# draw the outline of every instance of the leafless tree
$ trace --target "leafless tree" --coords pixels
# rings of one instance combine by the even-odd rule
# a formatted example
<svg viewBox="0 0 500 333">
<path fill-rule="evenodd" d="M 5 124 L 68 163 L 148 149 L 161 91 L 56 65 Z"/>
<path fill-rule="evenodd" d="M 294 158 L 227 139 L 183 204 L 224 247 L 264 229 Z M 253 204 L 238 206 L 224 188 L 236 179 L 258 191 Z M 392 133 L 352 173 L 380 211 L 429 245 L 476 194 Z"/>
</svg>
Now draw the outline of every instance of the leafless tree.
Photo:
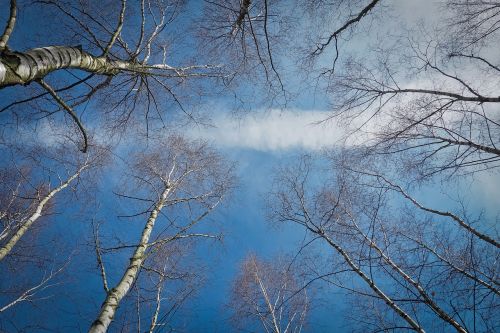
<svg viewBox="0 0 500 333">
<path fill-rule="evenodd" d="M 360 54 L 357 49 L 340 61 L 336 31 L 316 48 L 311 48 L 311 58 L 317 60 L 332 57 L 332 69 L 319 68 L 327 83 L 333 106 L 331 120 L 345 123 L 349 130 L 346 139 L 348 156 L 334 162 L 336 178 L 324 177 L 327 183 L 324 187 L 312 184 L 313 172 L 306 163 L 292 171 L 285 171 L 286 176 L 277 180 L 286 190 L 276 192 L 275 218 L 298 223 L 341 253 L 345 263 L 368 283 L 372 291 L 359 290 L 339 279 L 323 279 L 357 295 L 364 295 L 376 319 L 362 322 L 373 330 L 404 329 L 397 320 L 389 319 L 380 308 L 383 303 L 396 305 L 421 327 L 410 325 L 416 331 L 429 324 L 428 313 L 436 315 L 445 323 L 459 331 L 492 331 L 498 325 L 491 315 L 498 307 L 498 234 L 494 222 L 481 215 L 475 217 L 464 205 L 460 212 L 422 203 L 411 192 L 409 183 L 431 178 L 457 180 L 456 174 L 480 173 L 497 167 L 499 159 L 498 88 L 498 59 L 496 49 L 500 36 L 498 31 L 499 3 L 480 1 L 444 1 L 444 18 L 433 22 L 436 26 L 416 26 L 393 33 L 380 33 L 381 22 L 367 20 L 383 2 L 367 2 L 361 11 L 351 11 L 351 25 L 340 33 L 365 26 L 366 37 L 352 35 L 344 44 L 366 42 L 371 48 Z M 392 304 L 374 290 L 373 286 L 382 288 Z M 325 12 L 322 3 L 311 10 Z M 378 11 L 377 16 L 388 18 L 390 14 Z M 375 27 L 373 36 L 366 26 Z M 446 329 L 436 324 L 432 329 Z"/>
<path fill-rule="evenodd" d="M 253 85 L 263 85 L 263 90 L 258 89 L 257 100 L 270 100 L 272 105 L 287 105 L 292 96 L 291 88 L 285 81 L 292 71 L 286 70 L 292 68 L 282 60 L 290 55 L 290 46 L 294 41 L 292 32 L 297 24 L 297 19 L 293 9 L 297 6 L 295 1 L 267 0 L 216 0 L 212 1 L 206 1 L 200 21 L 197 34 L 200 41 L 200 47 L 204 52 L 208 52 L 213 58 L 222 61 L 231 73 L 239 73 L 241 79 L 245 81 L 252 80 Z M 238 91 L 242 96 L 246 93 Z"/>
<path fill-rule="evenodd" d="M 180 51 L 173 51 L 173 40 L 185 35 L 180 33 L 176 38 L 165 38 L 165 31 L 169 30 L 182 9 L 184 2 L 175 0 L 165 2 L 144 0 L 135 3 L 107 1 L 103 2 L 77 2 L 53 0 L 36 1 L 23 6 L 12 0 L 6 28 L 0 38 L 0 90 L 12 85 L 13 99 L 6 100 L 0 112 L 11 110 L 29 120 L 26 105 L 34 106 L 36 113 L 54 117 L 56 112 L 63 111 L 76 126 L 81 135 L 81 150 L 86 151 L 88 144 L 88 133 L 81 118 L 86 107 L 89 103 L 100 111 L 92 114 L 92 118 L 103 120 L 106 114 L 110 116 L 112 129 L 122 128 L 133 119 L 138 111 L 143 114 L 147 126 L 165 126 L 165 110 L 170 107 L 180 109 L 191 116 L 190 112 L 182 105 L 189 102 L 182 97 L 188 95 L 190 103 L 194 103 L 196 95 L 195 90 L 186 88 L 190 82 L 203 82 L 209 78 L 222 78 L 220 66 L 207 64 L 196 64 L 187 59 L 193 55 L 186 46 L 181 57 L 177 55 Z M 12 50 L 7 46 L 15 37 L 18 7 L 25 11 L 36 9 L 40 15 L 52 16 L 52 24 L 58 24 L 51 33 L 59 45 L 50 44 L 27 50 Z M 35 89 L 23 87 L 34 82 L 39 87 Z M 73 47 L 75 39 L 80 44 Z"/>
<path fill-rule="evenodd" d="M 495 49 L 500 37 L 498 30 L 498 6 L 497 2 L 473 1 L 446 1 L 444 7 L 444 18 L 431 26 L 410 27 L 399 32 L 385 34 L 374 28 L 379 37 L 372 37 L 377 41 L 370 43 L 371 34 L 367 31 L 368 37 L 348 40 L 344 43 L 368 43 L 369 49 L 361 56 L 353 52 L 344 57 L 336 72 L 325 77 L 331 97 L 333 110 L 331 119 L 348 124 L 350 136 L 347 140 L 361 141 L 368 147 L 370 153 L 383 155 L 385 159 L 392 156 L 404 157 L 405 167 L 417 173 L 422 178 L 445 172 L 449 174 L 474 172 L 498 167 L 499 157 L 499 124 L 496 110 L 500 101 L 496 89 L 499 81 L 499 73 Z M 342 27 L 359 26 L 382 2 L 372 1 Z M 337 34 L 344 31 L 341 27 L 310 53 L 316 57 L 337 46 Z M 377 12 L 377 21 L 366 26 L 380 27 L 383 19 L 389 17 L 390 7 L 385 13 Z M 338 49 L 332 62 L 337 63 Z M 320 6 L 317 11 L 325 9 Z"/>
<path fill-rule="evenodd" d="M 389 24 L 399 1 L 361 0 L 206 0 L 201 8 L 180 0 L 98 1 L 40 0 L 27 2 L 10 0 L 4 11 L 5 27 L 0 33 L 0 101 L 1 131 L 11 136 L 21 123 L 50 120 L 81 134 L 78 144 L 86 156 L 69 156 L 66 150 L 32 149 L 1 161 L 0 179 L 4 188 L 0 190 L 0 260 L 9 260 L 22 236 L 48 213 L 53 200 L 79 183 L 81 175 L 95 164 L 90 128 L 104 126 L 116 131 L 145 120 L 146 132 L 166 126 L 166 111 L 175 108 L 194 118 L 188 105 L 198 104 L 214 82 L 229 86 L 239 74 L 248 82 L 234 91 L 237 99 L 262 82 L 273 102 L 280 97 L 286 106 L 292 95 L 288 88 L 303 89 L 302 79 L 316 76 L 318 91 L 332 100 L 331 120 L 347 127 L 345 155 L 331 153 L 322 163 L 328 167 L 316 169 L 306 157 L 279 173 L 271 201 L 273 220 L 296 223 L 306 231 L 307 244 L 321 244 L 326 252 L 337 256 L 325 270 L 311 263 L 313 279 L 300 285 L 296 272 L 253 257 L 246 260 L 234 291 L 239 317 L 259 319 L 267 331 L 301 330 L 308 307 L 308 287 L 323 282 L 339 288 L 354 298 L 355 310 L 372 314 L 356 321 L 361 330 L 498 331 L 498 233 L 494 222 L 461 206 L 461 210 L 423 202 L 415 193 L 415 187 L 426 183 L 422 180 L 457 180 L 459 174 L 483 174 L 500 166 L 499 76 L 500 4 L 496 1 L 470 0 L 445 0 L 441 6 L 443 17 L 432 21 L 433 27 L 420 24 L 406 27 Z M 220 203 L 232 185 L 231 168 L 206 144 L 174 137 L 150 139 L 153 149 L 130 155 L 130 168 L 118 197 L 134 204 L 128 217 L 141 222 L 140 240 L 109 240 L 96 225 L 93 239 L 96 258 L 106 297 L 90 331 L 106 332 L 120 305 L 134 305 L 134 319 L 120 323 L 126 328 L 158 330 L 194 290 L 195 279 L 180 260 L 199 237 L 217 238 L 211 229 L 200 228 L 201 223 Z M 31 10 L 53 18 L 39 34 L 31 33 L 25 49 L 14 49 L 20 14 Z M 119 282 L 112 286 L 109 277 L 117 272 L 105 268 L 109 258 L 130 251 L 130 263 L 118 274 Z M 51 282 L 45 278 L 16 294 L 0 312 L 28 299 Z M 193 29 L 181 16 L 184 8 L 200 10 Z M 176 297 L 167 295 L 176 289 Z"/>
<path fill-rule="evenodd" d="M 24 329 L 28 322 L 16 323 L 10 322 L 24 309 L 31 307 L 35 309 L 47 304 L 57 298 L 60 285 L 66 281 L 66 268 L 70 264 L 73 252 L 67 239 L 76 223 L 61 223 L 57 216 L 64 213 L 70 222 L 75 222 L 79 205 L 85 208 L 88 190 L 98 178 L 98 171 L 107 159 L 101 149 L 95 145 L 91 145 L 87 154 L 83 155 L 75 150 L 72 142 L 65 137 L 42 144 L 35 140 L 28 134 L 24 132 L 25 142 L 2 140 L 0 144 L 0 175 L 2 186 L 0 193 L 0 269 L 2 273 L 0 291 L 1 330 Z"/>
<path fill-rule="evenodd" d="M 323 276 L 322 280 L 354 293 L 358 297 L 367 298 L 379 313 L 386 313 L 383 319 L 364 320 L 364 329 L 381 330 L 406 329 L 419 331 L 452 328 L 459 332 L 476 331 L 487 331 L 496 325 L 492 315 L 498 307 L 498 250 L 497 241 L 473 228 L 471 223 L 453 213 L 440 211 L 421 205 L 401 188 L 381 176 L 364 174 L 345 168 L 334 169 L 335 177 L 323 176 L 322 185 L 314 184 L 314 179 L 318 174 L 318 169 L 313 169 L 310 158 L 302 158 L 300 165 L 284 168 L 277 180 L 277 187 L 273 194 L 272 209 L 274 219 L 279 222 L 292 222 L 304 228 L 313 240 L 320 241 L 336 253 L 343 265 Z M 361 286 L 348 280 L 349 273 L 359 276 L 366 287 Z M 406 209 L 397 205 L 399 195 L 410 202 Z M 380 306 L 388 306 L 400 319 L 388 315 Z M 434 316 L 441 321 L 430 321 L 428 316 Z M 450 225 L 447 220 L 456 223 Z"/>
<path fill-rule="evenodd" d="M 19 145 L 14 143 L 2 142 L 2 155 L 8 158 L 0 171 L 4 186 L 0 195 L 0 219 L 2 228 L 0 232 L 0 260 L 3 260 L 26 233 L 41 217 L 48 214 L 51 205 L 60 192 L 68 191 L 66 189 L 75 189 L 78 184 L 83 173 L 91 169 L 95 169 L 102 164 L 104 155 L 99 151 L 98 147 L 93 147 L 92 151 L 86 156 L 77 156 L 67 152 L 68 145 L 58 144 L 54 147 L 43 147 L 39 145 Z"/>
<path fill-rule="evenodd" d="M 304 329 L 311 302 L 307 289 L 302 287 L 302 280 L 297 269 L 293 269 L 285 260 L 278 258 L 265 262 L 254 255 L 249 255 L 242 264 L 240 273 L 234 282 L 230 306 L 234 309 L 233 321 L 238 328 L 249 330 L 254 327 L 259 332 L 262 328 L 267 332 L 281 333 L 288 332 L 300 332 Z M 260 323 L 259 327 L 254 323 Z"/>
<path fill-rule="evenodd" d="M 104 288 L 107 294 L 99 313 L 89 332 L 105 332 L 111 323 L 122 300 L 130 291 L 141 271 L 150 268 L 145 266 L 147 259 L 157 255 L 168 244 L 195 238 L 215 238 L 219 236 L 197 229 L 199 225 L 224 199 L 232 185 L 231 167 L 211 148 L 204 142 L 190 142 L 178 136 L 171 136 L 166 140 L 158 142 L 151 150 L 134 156 L 130 174 L 126 178 L 126 182 L 136 186 L 133 194 L 119 194 L 126 199 L 146 203 L 146 209 L 132 216 L 147 216 L 146 222 L 142 230 L 140 240 L 133 244 L 127 244 L 109 248 L 96 249 L 103 279 Z M 121 249 L 133 249 L 133 254 L 118 283 L 113 287 L 108 287 L 103 261 L 100 256 L 102 251 L 115 251 Z M 152 323 L 153 329 L 157 322 L 153 315 Z M 159 276 L 161 277 L 163 268 L 159 267 Z M 164 261 L 165 266 L 169 261 Z"/>
</svg>

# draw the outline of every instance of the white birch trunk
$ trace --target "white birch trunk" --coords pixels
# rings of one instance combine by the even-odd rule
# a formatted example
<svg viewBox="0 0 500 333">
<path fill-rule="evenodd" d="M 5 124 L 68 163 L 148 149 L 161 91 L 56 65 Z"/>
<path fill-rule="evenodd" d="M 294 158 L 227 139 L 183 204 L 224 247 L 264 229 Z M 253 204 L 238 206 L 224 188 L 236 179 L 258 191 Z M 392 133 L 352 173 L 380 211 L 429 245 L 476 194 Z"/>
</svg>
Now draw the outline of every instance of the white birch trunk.
<svg viewBox="0 0 500 333">
<path fill-rule="evenodd" d="M 103 75 L 115 75 L 124 70 L 137 70 L 146 67 L 139 64 L 120 60 L 111 60 L 104 56 L 94 56 L 84 51 L 78 46 L 74 47 L 64 46 L 49 46 L 45 47 L 32 49 L 25 52 L 12 52 L 4 51 L 0 56 L 0 88 L 8 86 L 21 84 L 25 85 L 37 79 L 41 79 L 51 72 L 61 69 L 72 68 Z"/>
<path fill-rule="evenodd" d="M 89 166 L 87 163 L 80 167 L 77 172 L 70 177 L 65 181 L 51 191 L 40 201 L 36 207 L 35 211 L 22 225 L 16 232 L 7 242 L 5 245 L 0 248 L 0 261 L 6 257 L 10 252 L 15 245 L 31 226 L 42 214 L 44 208 L 47 203 L 58 193 L 64 189 L 81 174 L 81 172 Z"/>
<path fill-rule="evenodd" d="M 352 220 L 355 227 L 358 231 L 365 239 L 368 245 L 376 250 L 383 259 L 397 272 L 398 272 L 403 279 L 415 287 L 420 295 L 422 296 L 424 303 L 428 305 L 439 317 L 448 323 L 452 326 L 459 332 L 464 333 L 468 332 L 455 320 L 450 316 L 440 307 L 434 301 L 427 293 L 423 287 L 415 280 L 404 271 L 394 262 L 389 258 L 387 254 L 383 252 L 381 248 L 372 240 L 368 236 L 362 232 L 358 225 Z"/>
<path fill-rule="evenodd" d="M 253 262 L 255 269 L 254 275 L 256 280 L 258 283 L 265 301 L 267 307 L 271 316 L 273 328 L 274 333 L 280 333 L 280 327 L 279 322 L 276 317 L 275 308 L 271 302 L 268 295 L 267 291 L 259 275 L 258 268 L 256 263 L 254 259 Z"/>
<path fill-rule="evenodd" d="M 335 249 L 338 253 L 342 255 L 348 265 L 363 279 L 376 294 L 404 320 L 416 331 L 420 333 L 425 333 L 424 329 L 407 313 L 400 307 L 387 295 L 375 284 L 373 280 L 369 277 L 357 266 L 346 252 L 323 232 L 319 230 L 308 228 L 308 229 L 317 234 L 327 241 L 327 243 Z"/>
<path fill-rule="evenodd" d="M 118 284 L 114 288 L 110 290 L 101 308 L 99 315 L 90 328 L 88 333 L 101 333 L 106 332 L 113 319 L 121 300 L 126 296 L 135 280 L 145 259 L 144 255 L 148 247 L 148 243 L 157 217 L 164 205 L 168 196 L 171 191 L 171 187 L 166 187 L 155 207 L 151 213 L 143 230 L 140 241 L 134 252 L 129 264 Z"/>
</svg>

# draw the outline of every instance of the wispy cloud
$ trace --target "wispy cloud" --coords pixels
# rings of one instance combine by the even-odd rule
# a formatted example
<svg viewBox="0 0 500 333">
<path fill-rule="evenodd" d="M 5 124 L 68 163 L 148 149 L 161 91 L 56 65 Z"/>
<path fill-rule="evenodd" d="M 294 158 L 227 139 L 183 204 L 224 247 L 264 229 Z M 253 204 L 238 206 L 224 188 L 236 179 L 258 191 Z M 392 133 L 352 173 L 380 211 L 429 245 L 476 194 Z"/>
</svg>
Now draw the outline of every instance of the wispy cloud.
<svg viewBox="0 0 500 333">
<path fill-rule="evenodd" d="M 338 144 L 346 132 L 339 126 L 332 122 L 318 124 L 318 122 L 327 118 L 331 114 L 324 111 L 287 111 L 271 110 L 264 114 L 260 113 L 247 116 L 241 119 L 232 119 L 223 115 L 219 116 L 213 120 L 214 127 L 195 128 L 189 131 L 189 136 L 209 140 L 220 146 L 238 148 L 248 148 L 263 151 L 272 151 L 298 148 L 310 150 L 316 150 Z"/>
</svg>

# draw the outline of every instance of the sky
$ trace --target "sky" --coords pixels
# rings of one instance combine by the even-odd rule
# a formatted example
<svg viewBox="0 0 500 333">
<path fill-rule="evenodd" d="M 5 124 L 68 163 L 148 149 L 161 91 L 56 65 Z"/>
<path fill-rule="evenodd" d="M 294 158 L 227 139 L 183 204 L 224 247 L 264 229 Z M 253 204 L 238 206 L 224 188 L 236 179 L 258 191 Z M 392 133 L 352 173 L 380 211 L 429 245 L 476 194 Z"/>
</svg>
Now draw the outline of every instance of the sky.
<svg viewBox="0 0 500 333">
<path fill-rule="evenodd" d="M 203 287 L 177 314 L 176 321 L 188 332 L 231 332 L 227 305 L 231 286 L 242 261 L 247 255 L 254 253 L 264 258 L 295 253 L 303 238 L 305 231 L 290 225 L 277 227 L 268 222 L 265 202 L 273 181 L 273 174 L 280 165 L 294 163 L 300 154 L 319 154 L 325 149 L 339 147 L 345 143 L 346 129 L 329 119 L 331 100 L 311 89 L 297 93 L 298 98 L 285 107 L 266 108 L 260 105 L 250 108 L 250 112 L 235 115 L 228 100 L 214 98 L 205 102 L 205 108 L 211 109 L 209 126 L 195 125 L 180 130 L 189 138 L 207 140 L 231 161 L 236 161 L 238 185 L 229 202 L 216 212 L 209 220 L 225 233 L 221 244 L 209 241 L 201 244 L 195 251 L 206 269 L 206 275 Z M 57 243 L 59 264 L 67 262 L 61 278 L 43 293 L 49 297 L 34 303 L 20 304 L 12 316 L 0 318 L 4 329 L 13 333 L 27 317 L 29 323 L 41 323 L 45 326 L 30 327 L 26 332 L 60 332 L 85 331 L 96 312 L 103 297 L 94 257 L 88 255 L 92 250 L 88 223 L 78 223 L 73 220 L 78 212 L 77 208 L 72 209 L 71 198 L 57 203 L 57 214 L 44 223 L 37 240 L 45 244 Z M 466 197 L 474 212 L 483 210 L 493 218 L 497 211 L 500 177 L 487 174 L 455 184 L 457 190 L 470 194 Z M 306 331 L 314 332 L 350 332 L 344 321 L 350 311 L 334 291 L 326 291 L 323 296 L 331 301 L 320 305 L 312 315 L 311 324 Z M 116 202 L 105 190 L 110 190 L 118 181 L 123 165 L 114 165 L 107 168 L 103 176 L 102 193 L 98 198 L 102 210 L 97 213 L 99 219 L 107 220 L 103 232 L 110 231 L 121 234 L 124 238 L 136 236 L 134 227 L 116 219 Z M 394 15 L 403 21 L 434 20 L 440 16 L 435 10 L 430 16 L 428 6 L 434 6 L 435 1 L 396 1 L 399 5 Z M 32 39 L 23 44 L 23 37 L 34 31 L 41 36 L 45 17 L 38 17 L 33 11 L 21 12 L 12 45 L 20 49 L 31 47 Z M 414 193 L 424 203 L 440 202 L 442 207 L 453 207 L 454 201 L 444 193 L 439 193 L 432 184 Z M 36 137 L 51 146 L 54 129 L 42 121 L 38 123 Z M 109 262 L 109 275 L 117 279 L 120 269 L 128 259 L 125 253 Z M 7 0 L 0 0 L 0 22 L 4 21 Z M 56 265 L 28 273 L 33 275 L 58 270 Z M 0 98 L 15 98 L 14 90 L 0 91 Z M 134 144 L 125 139 L 120 144 L 124 146 Z M 22 128 L 18 134 L 21 142 L 24 138 Z M 50 41 L 58 36 L 49 36 Z M 122 154 L 118 146 L 117 155 Z M 64 297 L 50 297 L 59 294 Z"/>
</svg>

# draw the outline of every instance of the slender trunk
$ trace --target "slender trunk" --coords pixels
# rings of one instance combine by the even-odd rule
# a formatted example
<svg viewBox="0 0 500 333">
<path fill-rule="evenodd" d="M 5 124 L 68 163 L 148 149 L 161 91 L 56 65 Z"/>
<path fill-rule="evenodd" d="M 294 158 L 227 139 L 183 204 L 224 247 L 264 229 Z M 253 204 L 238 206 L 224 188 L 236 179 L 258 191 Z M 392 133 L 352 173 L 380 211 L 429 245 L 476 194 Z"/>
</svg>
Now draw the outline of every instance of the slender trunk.
<svg viewBox="0 0 500 333">
<path fill-rule="evenodd" d="M 259 275 L 258 268 L 256 263 L 254 259 L 253 263 L 255 268 L 254 276 L 258 283 L 265 300 L 267 306 L 272 319 L 272 323 L 273 327 L 275 333 L 280 333 L 280 329 L 277 318 L 276 319 L 275 308 L 271 303 L 271 301 L 269 298 L 266 288 L 265 288 Z"/>
<path fill-rule="evenodd" d="M 140 241 L 134 252 L 129 264 L 118 284 L 114 288 L 109 291 L 105 300 L 101 307 L 100 313 L 89 329 L 89 333 L 101 333 L 106 332 L 114 317 L 116 311 L 122 299 L 126 296 L 137 277 L 145 258 L 145 253 L 148 247 L 149 240 L 156 220 L 159 213 L 163 207 L 172 188 L 167 186 L 155 206 L 151 213 L 143 230 Z"/>
<path fill-rule="evenodd" d="M 336 251 L 342 255 L 348 265 L 362 278 L 377 295 L 403 319 L 416 331 L 421 333 L 425 332 L 423 328 L 414 320 L 388 296 L 375 284 L 373 280 L 364 273 L 353 261 L 344 249 L 337 244 L 321 230 L 309 229 L 313 232 L 320 235 L 324 239 L 326 240 L 329 245 L 333 247 Z"/>
<path fill-rule="evenodd" d="M 384 260 L 406 281 L 416 288 L 418 292 L 421 296 L 425 304 L 426 304 L 443 320 L 455 328 L 459 332 L 464 333 L 468 332 L 455 320 L 444 311 L 427 293 L 423 287 L 402 269 L 385 254 L 379 246 L 364 233 L 361 230 L 357 224 L 352 220 L 353 223 L 358 232 L 361 234 L 369 246 L 375 249 Z"/>
<path fill-rule="evenodd" d="M 162 278 L 159 283 L 156 296 L 156 304 L 154 313 L 152 317 L 150 326 L 149 333 L 153 333 L 157 325 L 158 316 L 160 311 L 161 303 L 161 294 L 162 290 L 163 278 Z"/>
<path fill-rule="evenodd" d="M 240 6 L 240 10 L 238 16 L 236 20 L 233 24 L 231 32 L 231 35 L 235 36 L 237 34 L 238 30 L 242 30 L 242 25 L 245 19 L 245 18 L 248 14 L 250 5 L 251 5 L 251 0 L 243 0 Z"/>
<path fill-rule="evenodd" d="M 39 202 L 36 208 L 34 213 L 28 218 L 16 232 L 7 242 L 5 245 L 0 248 L 0 261 L 6 257 L 10 252 L 15 245 L 31 226 L 42 214 L 43 210 L 45 206 L 56 194 L 64 189 L 74 180 L 81 174 L 81 172 L 89 166 L 88 164 L 85 164 L 77 170 L 77 172 L 67 179 L 67 180 L 51 191 Z"/>
</svg>

